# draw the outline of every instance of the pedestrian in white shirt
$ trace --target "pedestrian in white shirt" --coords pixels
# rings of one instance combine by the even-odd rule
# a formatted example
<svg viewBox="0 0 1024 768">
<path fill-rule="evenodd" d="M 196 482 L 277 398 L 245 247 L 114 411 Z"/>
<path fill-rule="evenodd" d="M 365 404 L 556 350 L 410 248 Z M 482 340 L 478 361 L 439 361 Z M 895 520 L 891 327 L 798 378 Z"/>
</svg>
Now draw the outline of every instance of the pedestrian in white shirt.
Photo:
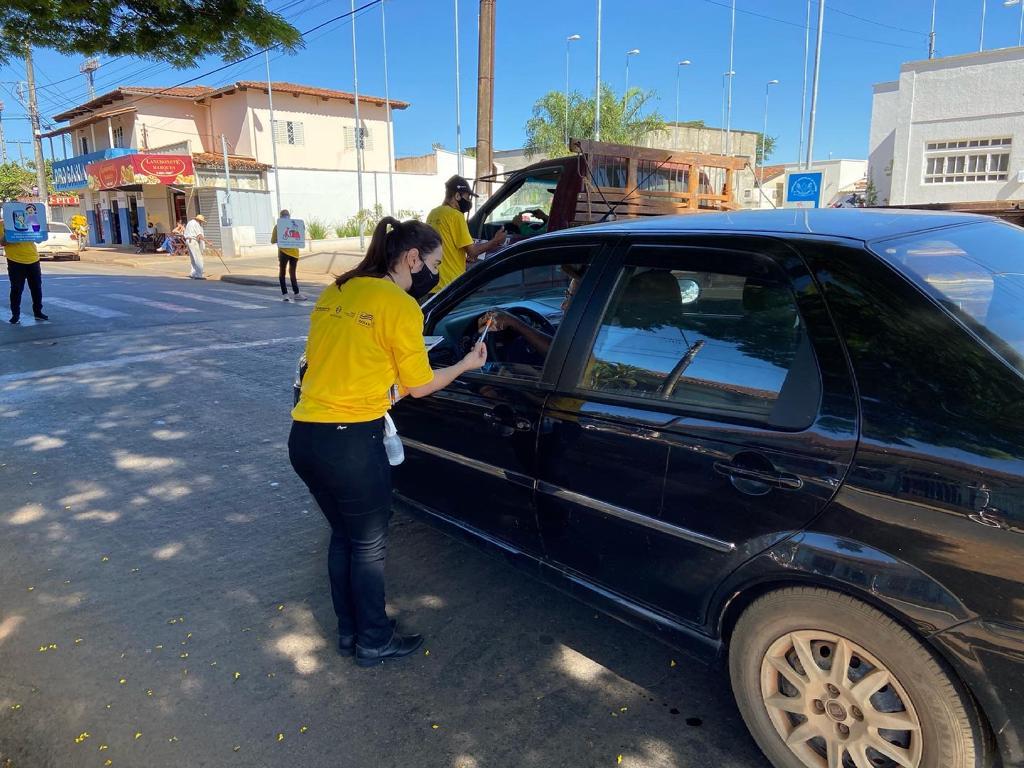
<svg viewBox="0 0 1024 768">
<path fill-rule="evenodd" d="M 205 218 L 202 214 L 198 214 L 187 223 L 184 232 L 184 237 L 188 250 L 191 265 L 190 278 L 203 280 L 207 278 L 203 275 L 204 267 L 203 251 L 205 247 L 205 238 L 202 226 L 205 222 Z"/>
</svg>

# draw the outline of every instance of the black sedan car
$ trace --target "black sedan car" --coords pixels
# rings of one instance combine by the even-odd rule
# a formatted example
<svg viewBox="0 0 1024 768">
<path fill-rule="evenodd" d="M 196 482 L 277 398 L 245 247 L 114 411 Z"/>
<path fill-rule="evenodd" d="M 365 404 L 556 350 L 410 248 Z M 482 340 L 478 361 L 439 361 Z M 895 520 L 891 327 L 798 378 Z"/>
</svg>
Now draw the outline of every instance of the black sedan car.
<svg viewBox="0 0 1024 768">
<path fill-rule="evenodd" d="M 472 269 L 425 306 L 426 334 L 444 338 L 429 354 L 438 367 L 458 359 L 476 339 L 481 316 L 493 312 L 499 329 L 488 334 L 489 363 L 429 398 L 402 400 L 392 411 L 408 456 L 395 475 L 399 500 L 669 642 L 725 659 L 739 708 L 758 745 L 778 768 L 957 768 L 1024 765 L 1024 229 L 970 215 L 832 209 L 807 211 L 760 211 L 627 221 L 533 238 Z"/>
</svg>

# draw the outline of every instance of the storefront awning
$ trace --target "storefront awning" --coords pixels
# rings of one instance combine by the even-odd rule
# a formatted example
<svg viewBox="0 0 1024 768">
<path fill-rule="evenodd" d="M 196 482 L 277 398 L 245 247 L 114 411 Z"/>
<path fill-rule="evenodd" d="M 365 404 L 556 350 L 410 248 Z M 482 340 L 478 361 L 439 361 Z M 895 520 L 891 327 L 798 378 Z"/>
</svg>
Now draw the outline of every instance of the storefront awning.
<svg viewBox="0 0 1024 768">
<path fill-rule="evenodd" d="M 187 155 L 178 155 L 139 153 L 131 155 L 104 160 L 86 165 L 86 171 L 89 190 L 109 190 L 138 185 L 193 186 L 195 182 L 195 172 L 192 158 Z"/>
</svg>

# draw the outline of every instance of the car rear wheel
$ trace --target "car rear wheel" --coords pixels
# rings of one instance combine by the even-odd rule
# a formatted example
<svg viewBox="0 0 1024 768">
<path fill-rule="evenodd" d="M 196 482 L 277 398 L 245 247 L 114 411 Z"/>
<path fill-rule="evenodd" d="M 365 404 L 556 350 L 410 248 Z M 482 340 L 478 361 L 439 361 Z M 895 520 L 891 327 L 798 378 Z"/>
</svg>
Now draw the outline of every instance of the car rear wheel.
<svg viewBox="0 0 1024 768">
<path fill-rule="evenodd" d="M 777 768 L 975 768 L 984 764 L 984 736 L 972 699 L 963 693 L 935 657 L 905 629 L 874 608 L 845 595 L 815 588 L 788 588 L 758 598 L 741 616 L 733 633 L 729 656 L 730 674 L 739 709 L 757 743 Z"/>
</svg>

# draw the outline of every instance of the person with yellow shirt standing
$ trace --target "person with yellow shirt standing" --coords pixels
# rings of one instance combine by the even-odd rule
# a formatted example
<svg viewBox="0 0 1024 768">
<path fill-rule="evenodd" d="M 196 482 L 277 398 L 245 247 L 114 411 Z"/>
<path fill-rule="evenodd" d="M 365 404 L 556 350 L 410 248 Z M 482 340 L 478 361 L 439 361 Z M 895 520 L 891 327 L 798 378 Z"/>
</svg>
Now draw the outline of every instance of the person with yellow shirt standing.
<svg viewBox="0 0 1024 768">
<path fill-rule="evenodd" d="M 290 463 L 316 500 L 332 529 L 328 555 L 328 568 L 333 605 L 338 621 L 338 653 L 356 656 L 356 663 L 365 667 L 412 654 L 422 643 L 421 635 L 400 635 L 385 612 L 384 562 L 392 499 L 391 469 L 384 444 L 384 418 L 395 396 L 425 397 L 449 385 L 460 374 L 484 366 L 487 349 L 480 342 L 456 365 L 432 371 L 423 335 L 423 314 L 414 296 L 425 295 L 434 284 L 441 255 L 441 239 L 433 229 L 419 221 L 400 222 L 388 216 L 377 225 L 363 261 L 324 290 L 312 312 L 306 348 L 307 366 L 299 401 L 292 412 L 293 422 L 288 443 Z"/>
<path fill-rule="evenodd" d="M 499 228 L 490 241 L 476 243 L 470 233 L 465 216 L 472 208 L 471 197 L 477 197 L 464 177 L 454 175 L 445 183 L 446 195 L 443 203 L 429 212 L 426 222 L 437 231 L 441 238 L 443 254 L 440 266 L 440 280 L 431 293 L 437 293 L 465 272 L 468 263 L 473 263 L 483 254 L 500 247 L 504 242 L 506 236 L 504 228 Z"/>
<path fill-rule="evenodd" d="M 9 324 L 20 324 L 21 302 L 26 281 L 31 294 L 33 314 L 36 319 L 44 321 L 50 319 L 42 310 L 42 274 L 36 244 L 32 242 L 10 243 L 6 240 L 2 221 L 0 221 L 0 244 L 4 247 L 10 284 L 10 300 L 11 314 Z"/>
<path fill-rule="evenodd" d="M 296 275 L 297 264 L 300 256 L 299 249 L 295 248 L 286 248 L 278 247 L 279 263 L 279 280 L 283 301 L 289 301 L 285 277 L 287 269 L 289 274 L 292 288 L 294 301 L 305 301 L 306 297 L 300 293 Z M 275 245 L 278 241 L 278 227 L 275 223 L 271 235 L 271 243 Z M 290 218 L 290 212 L 286 209 L 280 211 L 279 219 Z"/>
</svg>

